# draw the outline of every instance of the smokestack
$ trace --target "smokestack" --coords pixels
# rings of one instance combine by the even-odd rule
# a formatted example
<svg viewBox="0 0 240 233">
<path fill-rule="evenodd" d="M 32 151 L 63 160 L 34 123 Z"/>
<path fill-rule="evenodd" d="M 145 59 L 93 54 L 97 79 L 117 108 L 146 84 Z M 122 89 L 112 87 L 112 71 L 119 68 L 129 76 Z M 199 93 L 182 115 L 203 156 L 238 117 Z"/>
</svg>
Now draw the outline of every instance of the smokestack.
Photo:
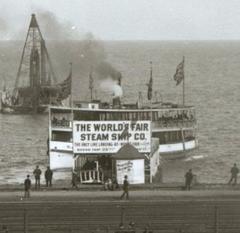
<svg viewBox="0 0 240 233">
<path fill-rule="evenodd" d="M 115 96 L 117 97 L 113 97 L 113 108 L 116 109 L 120 109 L 121 107 L 121 101 L 119 96 Z"/>
</svg>

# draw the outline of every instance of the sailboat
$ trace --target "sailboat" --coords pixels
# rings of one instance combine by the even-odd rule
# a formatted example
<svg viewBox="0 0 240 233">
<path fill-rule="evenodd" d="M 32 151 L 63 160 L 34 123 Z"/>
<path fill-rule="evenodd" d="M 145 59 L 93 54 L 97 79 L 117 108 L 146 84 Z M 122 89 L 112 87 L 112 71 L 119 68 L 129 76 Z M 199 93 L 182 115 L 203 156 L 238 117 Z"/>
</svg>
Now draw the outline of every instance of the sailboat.
<svg viewBox="0 0 240 233">
<path fill-rule="evenodd" d="M 61 83 L 57 83 L 57 79 L 55 74 L 53 68 L 48 51 L 37 21 L 35 14 L 32 14 L 30 23 L 25 41 L 15 82 L 15 85 L 12 93 L 2 92 L 1 103 L 1 111 L 4 113 L 8 112 L 15 113 L 22 113 L 26 114 L 31 113 L 40 113 L 45 112 L 49 104 L 56 105 L 61 105 L 62 100 L 66 99 L 70 95 L 71 89 L 71 71 L 68 78 Z"/>
</svg>

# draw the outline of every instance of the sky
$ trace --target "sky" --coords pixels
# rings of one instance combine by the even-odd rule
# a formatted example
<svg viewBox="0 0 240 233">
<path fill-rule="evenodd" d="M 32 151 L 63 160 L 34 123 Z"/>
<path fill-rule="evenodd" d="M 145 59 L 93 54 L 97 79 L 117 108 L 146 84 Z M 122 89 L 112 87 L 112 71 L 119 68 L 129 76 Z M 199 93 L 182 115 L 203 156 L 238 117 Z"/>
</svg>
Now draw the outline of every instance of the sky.
<svg viewBox="0 0 240 233">
<path fill-rule="evenodd" d="M 60 35 L 67 34 L 71 34 L 70 39 L 80 39 L 85 34 L 90 32 L 96 37 L 103 40 L 238 40 L 240 37 L 240 0 L 67 0 L 0 0 L 0 35 L 1 39 L 15 39 L 21 36 L 28 26 L 31 13 L 35 13 L 37 18 L 42 20 L 45 29 L 52 33 L 52 38 L 56 29 Z M 42 22 L 39 20 L 40 27 Z"/>
</svg>

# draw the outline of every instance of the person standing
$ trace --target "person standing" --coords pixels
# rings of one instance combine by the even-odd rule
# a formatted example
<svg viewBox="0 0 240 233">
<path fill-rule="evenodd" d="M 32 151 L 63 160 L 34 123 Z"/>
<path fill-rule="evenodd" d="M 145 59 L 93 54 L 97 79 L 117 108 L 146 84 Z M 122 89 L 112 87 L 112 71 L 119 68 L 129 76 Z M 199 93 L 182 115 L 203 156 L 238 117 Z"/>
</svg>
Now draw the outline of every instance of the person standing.
<svg viewBox="0 0 240 233">
<path fill-rule="evenodd" d="M 52 185 L 52 179 L 53 173 L 49 166 L 48 166 L 46 171 L 45 172 L 46 187 L 49 187 L 47 186 L 51 187 Z"/>
<path fill-rule="evenodd" d="M 126 199 L 129 199 L 129 184 L 127 175 L 124 176 L 123 189 L 123 193 L 120 198 L 123 199 L 125 196 L 126 194 Z"/>
<path fill-rule="evenodd" d="M 35 177 L 35 189 L 40 189 L 40 177 L 42 172 L 39 167 L 38 165 L 37 165 L 34 171 L 33 172 L 33 173 Z"/>
<path fill-rule="evenodd" d="M 74 188 L 78 189 L 78 181 L 79 177 L 77 171 L 74 169 L 72 172 L 72 188 Z"/>
<path fill-rule="evenodd" d="M 239 170 L 235 162 L 234 165 L 231 169 L 231 177 L 229 181 L 229 184 L 231 184 L 233 180 L 233 186 L 234 184 L 235 186 L 237 182 L 237 178 L 239 171 Z"/>
<path fill-rule="evenodd" d="M 190 190 L 191 189 L 192 179 L 193 181 L 193 176 L 192 169 L 188 169 L 190 170 L 185 174 L 185 190 Z"/>
<path fill-rule="evenodd" d="M 30 193 L 31 183 L 30 177 L 28 174 L 27 177 L 24 182 L 24 192 L 25 190 L 24 196 L 25 198 L 29 198 L 30 197 Z"/>
</svg>

